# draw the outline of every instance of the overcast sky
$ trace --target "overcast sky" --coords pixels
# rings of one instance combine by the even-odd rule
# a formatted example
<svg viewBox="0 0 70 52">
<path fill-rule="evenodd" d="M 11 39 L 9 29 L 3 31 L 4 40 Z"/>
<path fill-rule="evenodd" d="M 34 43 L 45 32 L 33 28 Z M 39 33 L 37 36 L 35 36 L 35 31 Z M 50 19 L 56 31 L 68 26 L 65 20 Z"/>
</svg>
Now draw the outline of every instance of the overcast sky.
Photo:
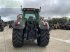
<svg viewBox="0 0 70 52">
<path fill-rule="evenodd" d="M 45 18 L 55 16 L 70 16 L 70 0 L 0 0 L 0 15 L 2 16 L 2 20 L 3 19 L 6 21 L 12 19 L 16 19 L 16 17 L 20 12 L 21 14 L 21 11 L 20 6 L 23 5 L 23 7 L 30 7 L 39 8 L 41 5 L 42 9 L 40 13 L 42 17 L 43 15 Z"/>
</svg>

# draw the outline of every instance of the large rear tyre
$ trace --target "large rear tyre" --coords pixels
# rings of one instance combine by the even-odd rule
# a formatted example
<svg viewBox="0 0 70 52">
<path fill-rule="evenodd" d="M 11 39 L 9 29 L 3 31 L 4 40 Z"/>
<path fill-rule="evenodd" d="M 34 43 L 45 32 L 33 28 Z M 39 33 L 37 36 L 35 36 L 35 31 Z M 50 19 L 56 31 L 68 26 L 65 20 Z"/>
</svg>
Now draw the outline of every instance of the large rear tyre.
<svg viewBox="0 0 70 52">
<path fill-rule="evenodd" d="M 13 29 L 12 40 L 13 46 L 16 47 L 22 47 L 23 45 L 23 30 L 19 29 Z"/>
<path fill-rule="evenodd" d="M 42 29 L 41 32 L 40 38 L 39 36 L 37 39 L 38 46 L 44 47 L 48 45 L 49 41 L 49 33 L 46 29 Z"/>
</svg>

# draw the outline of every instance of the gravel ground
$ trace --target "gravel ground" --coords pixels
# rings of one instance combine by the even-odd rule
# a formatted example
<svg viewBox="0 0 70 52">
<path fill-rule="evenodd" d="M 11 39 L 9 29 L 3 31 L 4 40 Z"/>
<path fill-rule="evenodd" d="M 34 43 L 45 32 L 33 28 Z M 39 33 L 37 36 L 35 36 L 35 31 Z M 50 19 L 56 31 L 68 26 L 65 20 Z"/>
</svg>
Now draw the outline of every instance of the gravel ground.
<svg viewBox="0 0 70 52">
<path fill-rule="evenodd" d="M 7 26 L 3 32 L 0 32 L 0 52 L 70 52 L 70 30 L 54 30 L 50 31 L 50 40 L 49 45 L 45 47 L 41 47 L 37 46 L 36 40 L 35 42 L 31 42 L 29 41 L 25 42 L 23 47 L 19 48 L 14 48 L 12 45 L 12 39 L 11 41 L 12 37 L 12 29 L 9 29 Z"/>
</svg>

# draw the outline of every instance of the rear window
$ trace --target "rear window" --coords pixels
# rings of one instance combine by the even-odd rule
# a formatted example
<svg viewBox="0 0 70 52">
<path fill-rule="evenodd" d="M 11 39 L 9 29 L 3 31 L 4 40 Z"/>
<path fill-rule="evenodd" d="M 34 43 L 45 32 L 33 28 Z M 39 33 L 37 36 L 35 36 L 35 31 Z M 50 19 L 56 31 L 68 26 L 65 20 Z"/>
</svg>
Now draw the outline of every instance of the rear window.
<svg viewBox="0 0 70 52">
<path fill-rule="evenodd" d="M 25 14 L 25 18 L 27 19 L 31 16 L 32 16 L 34 20 L 35 18 L 35 14 Z"/>
</svg>

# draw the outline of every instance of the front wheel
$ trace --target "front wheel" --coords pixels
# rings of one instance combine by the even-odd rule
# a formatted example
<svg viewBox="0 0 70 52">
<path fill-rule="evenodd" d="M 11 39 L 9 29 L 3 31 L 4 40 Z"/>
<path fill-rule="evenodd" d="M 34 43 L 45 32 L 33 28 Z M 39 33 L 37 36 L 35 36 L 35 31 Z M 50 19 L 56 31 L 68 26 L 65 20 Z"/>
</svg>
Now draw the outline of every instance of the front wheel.
<svg viewBox="0 0 70 52">
<path fill-rule="evenodd" d="M 42 28 L 40 37 L 37 38 L 37 42 L 39 46 L 44 47 L 47 45 L 48 45 L 49 41 L 49 32 L 47 30 L 43 29 Z"/>
</svg>

